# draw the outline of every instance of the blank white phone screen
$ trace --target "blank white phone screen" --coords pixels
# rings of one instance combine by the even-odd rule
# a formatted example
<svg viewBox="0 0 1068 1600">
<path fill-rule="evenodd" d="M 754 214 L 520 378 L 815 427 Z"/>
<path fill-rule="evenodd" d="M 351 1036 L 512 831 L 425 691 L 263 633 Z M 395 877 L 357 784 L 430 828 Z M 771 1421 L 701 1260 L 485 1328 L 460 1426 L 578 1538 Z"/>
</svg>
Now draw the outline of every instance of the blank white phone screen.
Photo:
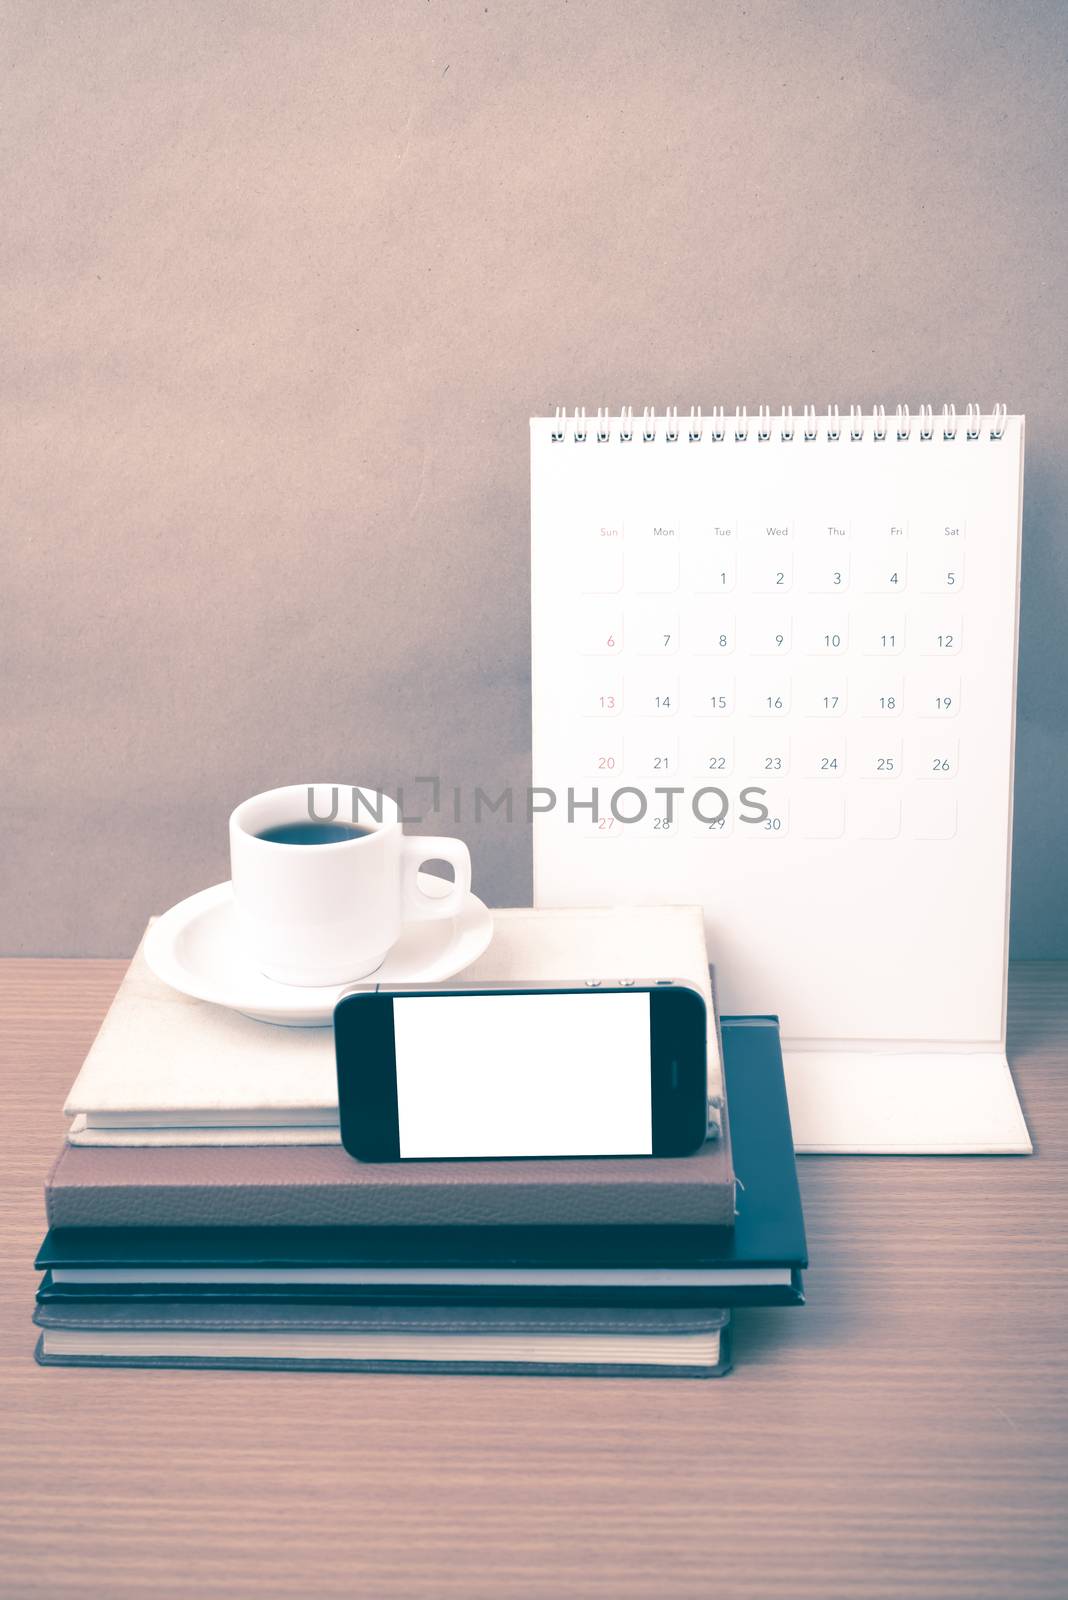
<svg viewBox="0 0 1068 1600">
<path fill-rule="evenodd" d="M 394 998 L 400 1158 L 652 1154 L 650 995 L 642 993 L 519 994 Z"/>
</svg>

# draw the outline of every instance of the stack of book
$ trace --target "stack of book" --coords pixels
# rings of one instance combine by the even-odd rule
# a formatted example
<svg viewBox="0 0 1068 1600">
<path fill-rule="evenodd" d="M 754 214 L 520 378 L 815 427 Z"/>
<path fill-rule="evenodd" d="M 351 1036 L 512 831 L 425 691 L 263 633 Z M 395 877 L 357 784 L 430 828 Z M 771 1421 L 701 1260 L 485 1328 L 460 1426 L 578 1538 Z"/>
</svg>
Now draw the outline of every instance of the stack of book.
<svg viewBox="0 0 1068 1600">
<path fill-rule="evenodd" d="M 72 1126 L 46 1185 L 48 1232 L 38 1256 L 37 1357 L 44 1364 L 78 1364 L 714 1376 L 729 1368 L 729 1310 L 739 1304 L 800 1305 L 805 1242 L 775 1018 L 735 1018 L 710 1028 L 710 1079 L 720 1123 L 699 1154 L 685 1158 L 362 1164 L 340 1147 L 331 1030 L 273 1027 L 176 994 L 155 980 L 137 953 L 67 1102 Z M 701 913 L 692 907 L 614 911 L 496 911 L 494 943 L 463 980 L 582 980 L 611 972 L 652 973 L 700 982 L 713 1015 Z"/>
</svg>

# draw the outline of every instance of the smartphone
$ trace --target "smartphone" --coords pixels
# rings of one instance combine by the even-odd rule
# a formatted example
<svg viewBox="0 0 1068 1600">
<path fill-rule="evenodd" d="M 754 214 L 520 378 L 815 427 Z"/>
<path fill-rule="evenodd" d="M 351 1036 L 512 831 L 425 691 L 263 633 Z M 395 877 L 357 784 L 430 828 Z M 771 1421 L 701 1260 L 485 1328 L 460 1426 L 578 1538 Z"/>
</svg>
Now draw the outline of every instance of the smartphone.
<svg viewBox="0 0 1068 1600">
<path fill-rule="evenodd" d="M 426 1160 L 689 1155 L 700 1147 L 707 1133 L 707 1015 L 703 994 L 687 984 L 662 981 L 526 987 L 457 986 L 437 991 L 354 991 L 339 999 L 334 1015 L 341 1140 L 349 1154 L 365 1162 Z"/>
</svg>

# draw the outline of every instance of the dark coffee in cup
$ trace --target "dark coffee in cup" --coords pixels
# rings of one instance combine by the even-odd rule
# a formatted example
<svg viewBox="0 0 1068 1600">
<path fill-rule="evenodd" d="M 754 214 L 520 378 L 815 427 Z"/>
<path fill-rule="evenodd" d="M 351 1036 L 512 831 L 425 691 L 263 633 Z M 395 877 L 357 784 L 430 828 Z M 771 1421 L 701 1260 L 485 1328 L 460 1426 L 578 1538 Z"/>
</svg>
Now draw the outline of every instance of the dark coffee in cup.
<svg viewBox="0 0 1068 1600">
<path fill-rule="evenodd" d="M 339 843 L 366 837 L 374 832 L 373 828 L 343 821 L 321 821 L 310 819 L 279 824 L 257 832 L 254 836 L 264 841 L 287 845 L 313 846 Z"/>
</svg>

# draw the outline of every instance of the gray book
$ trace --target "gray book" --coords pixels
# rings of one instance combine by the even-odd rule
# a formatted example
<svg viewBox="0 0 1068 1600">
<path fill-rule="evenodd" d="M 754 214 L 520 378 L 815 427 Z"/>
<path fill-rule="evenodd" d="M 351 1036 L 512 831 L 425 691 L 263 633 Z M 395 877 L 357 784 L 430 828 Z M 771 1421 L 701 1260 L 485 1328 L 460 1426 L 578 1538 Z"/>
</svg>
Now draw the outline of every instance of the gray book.
<svg viewBox="0 0 1068 1600">
<path fill-rule="evenodd" d="M 454 1161 L 369 1164 L 356 1161 L 339 1146 L 95 1148 L 64 1146 L 46 1182 L 46 1212 L 50 1228 L 185 1227 L 560 1225 L 734 1225 L 734 1188 L 727 1128 L 691 1157 L 497 1161 Z"/>
<path fill-rule="evenodd" d="M 713 1377 L 729 1370 L 729 1312 L 709 1308 L 378 1305 L 140 1302 L 108 1301 L 40 1304 L 33 1319 L 41 1330 L 35 1357 L 43 1365 L 238 1368 L 614 1376 Z"/>
</svg>

